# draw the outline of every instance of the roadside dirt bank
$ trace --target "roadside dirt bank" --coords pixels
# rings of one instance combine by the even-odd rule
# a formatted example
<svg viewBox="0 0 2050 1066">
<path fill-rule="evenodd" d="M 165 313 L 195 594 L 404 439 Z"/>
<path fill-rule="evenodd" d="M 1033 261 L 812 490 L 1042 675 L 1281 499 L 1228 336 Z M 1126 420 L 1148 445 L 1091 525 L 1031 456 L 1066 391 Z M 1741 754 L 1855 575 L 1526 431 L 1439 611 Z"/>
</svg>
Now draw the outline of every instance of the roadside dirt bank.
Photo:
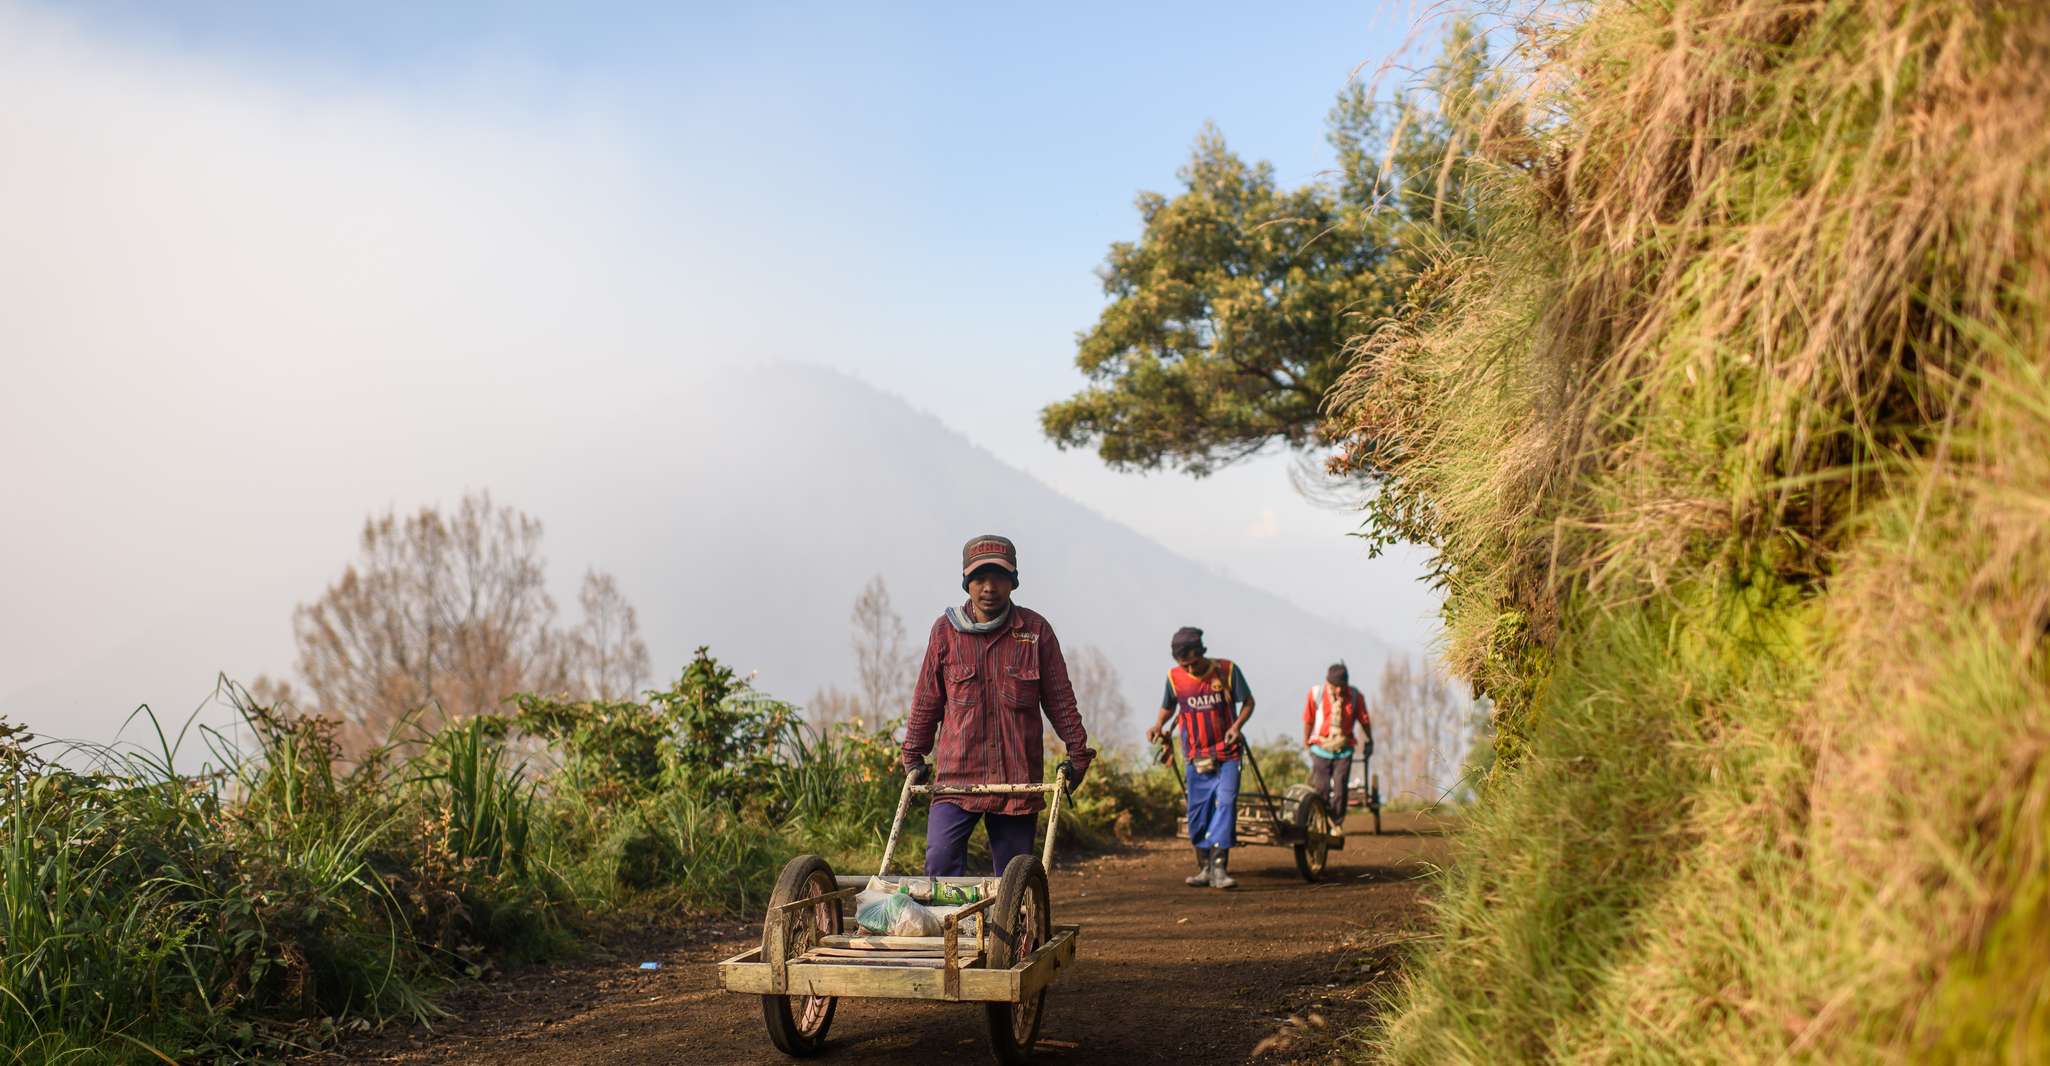
<svg viewBox="0 0 2050 1066">
<path fill-rule="evenodd" d="M 1194 867 L 1186 844 L 1160 839 L 1056 868 L 1051 883 L 1054 921 L 1082 926 L 1077 966 L 1052 986 L 1039 1054 L 1049 1064 L 1233 1062 L 1320 1063 L 1332 1061 L 1345 1034 L 1371 1018 L 1408 942 L 1420 935 L 1422 875 L 1447 855 L 1442 823 L 1423 816 L 1389 813 L 1381 837 L 1358 815 L 1348 819 L 1347 848 L 1332 854 L 1325 881 L 1311 885 L 1298 878 L 1288 849 L 1251 847 L 1233 853 L 1236 891 L 1192 890 L 1180 882 Z M 757 999 L 720 991 L 714 963 L 759 942 L 759 919 L 662 931 L 641 940 L 615 942 L 589 960 L 521 971 L 464 990 L 446 1004 L 458 1015 L 435 1026 L 381 1034 L 300 1062 L 581 1066 L 585 1064 L 753 1064 L 785 1061 L 767 1041 Z M 842 1000 L 822 1064 L 988 1063 L 985 1017 L 972 1005 Z M 659 971 L 639 971 L 641 961 L 660 961 Z"/>
</svg>

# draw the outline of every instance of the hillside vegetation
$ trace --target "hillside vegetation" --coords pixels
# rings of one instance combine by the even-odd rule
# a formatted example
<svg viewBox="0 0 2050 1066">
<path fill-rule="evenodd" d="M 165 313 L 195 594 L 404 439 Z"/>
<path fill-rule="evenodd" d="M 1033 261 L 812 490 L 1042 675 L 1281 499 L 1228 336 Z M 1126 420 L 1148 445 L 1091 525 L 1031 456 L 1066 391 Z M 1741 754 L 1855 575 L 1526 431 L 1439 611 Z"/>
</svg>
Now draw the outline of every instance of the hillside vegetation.
<svg viewBox="0 0 2050 1066">
<path fill-rule="evenodd" d="M 388 1020 L 435 1020 L 437 992 L 505 963 L 572 951 L 610 915 L 673 923 L 696 913 L 758 918 L 777 872 L 792 855 L 816 851 L 847 871 L 874 869 L 903 782 L 890 729 L 812 728 L 793 707 L 755 691 L 702 649 L 674 683 L 636 699 L 574 702 L 525 694 L 502 714 L 441 717 L 349 758 L 336 720 L 290 714 L 231 689 L 249 736 L 238 743 L 215 736 L 208 768 L 181 774 L 175 740 L 152 752 L 39 742 L 0 720 L 0 1064 L 270 1060 Z M 1114 832 L 1171 830 L 1176 786 L 1132 757 L 1103 758 L 1064 819 L 1064 841 L 1103 844 Z M 910 821 L 900 856 L 921 854 L 923 817 Z"/>
<path fill-rule="evenodd" d="M 1522 27 L 1512 91 L 1459 143 L 1480 228 L 1420 280 L 1407 311 L 1366 334 L 1337 402 L 1356 464 L 1384 475 L 1379 531 L 1437 547 L 1452 662 L 1495 699 L 1497 761 L 1444 885 L 1440 938 L 1412 976 L 1382 1042 L 1397 1062 L 2050 1062 L 2050 264 L 2050 6 L 1961 0 L 1594 0 L 1569 24 Z"/>
</svg>

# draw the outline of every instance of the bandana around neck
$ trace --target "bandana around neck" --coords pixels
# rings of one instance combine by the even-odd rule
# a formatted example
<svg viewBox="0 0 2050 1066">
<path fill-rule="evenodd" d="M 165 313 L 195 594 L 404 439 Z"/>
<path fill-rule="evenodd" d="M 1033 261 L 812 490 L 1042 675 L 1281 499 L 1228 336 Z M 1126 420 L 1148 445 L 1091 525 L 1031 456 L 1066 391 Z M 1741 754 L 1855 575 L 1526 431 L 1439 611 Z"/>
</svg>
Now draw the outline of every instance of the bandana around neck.
<svg viewBox="0 0 2050 1066">
<path fill-rule="evenodd" d="M 950 606 L 946 611 L 946 617 L 956 630 L 963 633 L 984 634 L 995 631 L 1007 624 L 1011 608 L 1007 606 L 1003 613 L 987 622 L 974 622 L 963 606 Z"/>
</svg>

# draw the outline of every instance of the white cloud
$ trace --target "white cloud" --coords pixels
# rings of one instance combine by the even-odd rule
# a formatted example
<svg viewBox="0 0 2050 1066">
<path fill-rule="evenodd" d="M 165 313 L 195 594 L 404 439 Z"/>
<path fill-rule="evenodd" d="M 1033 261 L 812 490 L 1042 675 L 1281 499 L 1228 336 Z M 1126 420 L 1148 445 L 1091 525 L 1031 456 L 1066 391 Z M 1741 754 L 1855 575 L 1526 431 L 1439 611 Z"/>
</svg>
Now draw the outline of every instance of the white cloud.
<svg viewBox="0 0 2050 1066">
<path fill-rule="evenodd" d="M 0 279 L 0 443 L 10 520 L 0 524 L 0 696 L 91 669 L 106 650 L 147 637 L 154 648 L 201 640 L 221 656 L 176 677 L 137 659 L 155 702 L 190 706 L 224 667 L 244 676 L 288 662 L 288 612 L 326 582 L 365 512 L 444 498 L 469 485 L 495 485 L 534 457 L 537 425 L 598 424 L 658 399 L 676 376 L 660 359 L 725 348 L 714 308 L 728 315 L 735 300 L 716 272 L 720 233 L 693 234 L 688 191 L 665 177 L 659 200 L 643 160 L 594 111 L 508 112 L 251 80 L 199 61 L 96 39 L 69 19 L 0 6 Z M 77 697 L 117 717 L 137 702 L 122 688 Z"/>
<path fill-rule="evenodd" d="M 447 93 L 374 93 L 340 79 L 250 74 L 183 53 L 110 41 L 81 21 L 0 3 L 0 299 L 0 587 L 0 702 L 0 712 L 63 735 L 104 735 L 140 700 L 182 712 L 210 691 L 216 669 L 244 678 L 290 663 L 289 613 L 333 578 L 367 512 L 450 500 L 470 486 L 570 502 L 546 514 L 558 577 L 607 562 L 598 533 L 572 522 L 578 496 L 616 490 L 590 475 L 590 453 L 619 444 L 624 428 L 674 419 L 676 394 L 703 364 L 759 355 L 881 367 L 873 378 L 925 405 L 955 396 L 950 414 L 976 437 L 1176 551 L 1214 562 L 1336 617 L 1372 624 L 1389 613 L 1327 577 L 1358 559 L 1347 516 L 1304 518 L 1274 464 L 1236 468 L 1204 481 L 1112 476 L 1087 454 L 1057 455 L 1037 440 L 1030 396 L 1001 424 L 974 405 L 984 367 L 959 360 L 981 329 L 1014 311 L 1015 289 L 991 284 L 986 300 L 935 301 L 932 277 L 873 247 L 889 228 L 849 229 L 872 190 L 846 185 L 847 160 L 821 159 L 818 174 L 765 173 L 762 159 L 810 143 L 804 130 L 756 127 L 734 101 L 711 99 L 689 128 L 723 138 L 664 140 L 664 132 L 621 124 L 636 111 L 599 92 L 542 83 L 484 58 Z M 913 374 L 898 348 L 927 350 L 949 372 Z M 1403 572 L 1360 582 L 1408 596 Z M 984 233 L 947 238 L 986 250 Z M 1396 618 L 1420 613 L 1402 597 Z"/>
</svg>

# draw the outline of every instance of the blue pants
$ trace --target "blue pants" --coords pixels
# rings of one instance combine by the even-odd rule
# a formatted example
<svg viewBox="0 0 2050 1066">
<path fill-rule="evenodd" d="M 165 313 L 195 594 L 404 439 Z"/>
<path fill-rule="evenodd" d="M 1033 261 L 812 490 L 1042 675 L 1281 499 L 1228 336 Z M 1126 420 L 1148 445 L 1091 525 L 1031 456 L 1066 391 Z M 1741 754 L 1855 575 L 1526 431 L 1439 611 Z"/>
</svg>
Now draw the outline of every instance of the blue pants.
<svg viewBox="0 0 2050 1066">
<path fill-rule="evenodd" d="M 928 837 L 924 871 L 927 876 L 965 876 L 967 872 L 967 844 L 976 822 L 981 819 L 985 823 L 996 874 L 1000 876 L 1013 856 L 1032 853 L 1037 814 L 1008 815 L 967 811 L 952 803 L 932 803 L 928 816 Z"/>
<path fill-rule="evenodd" d="M 1186 771 L 1187 799 L 1187 818 L 1192 845 L 1201 848 L 1231 848 L 1235 845 L 1236 801 L 1240 780 L 1240 761 L 1233 759 L 1220 762 L 1215 771 L 1209 774 L 1200 774 L 1191 764 Z"/>
</svg>

